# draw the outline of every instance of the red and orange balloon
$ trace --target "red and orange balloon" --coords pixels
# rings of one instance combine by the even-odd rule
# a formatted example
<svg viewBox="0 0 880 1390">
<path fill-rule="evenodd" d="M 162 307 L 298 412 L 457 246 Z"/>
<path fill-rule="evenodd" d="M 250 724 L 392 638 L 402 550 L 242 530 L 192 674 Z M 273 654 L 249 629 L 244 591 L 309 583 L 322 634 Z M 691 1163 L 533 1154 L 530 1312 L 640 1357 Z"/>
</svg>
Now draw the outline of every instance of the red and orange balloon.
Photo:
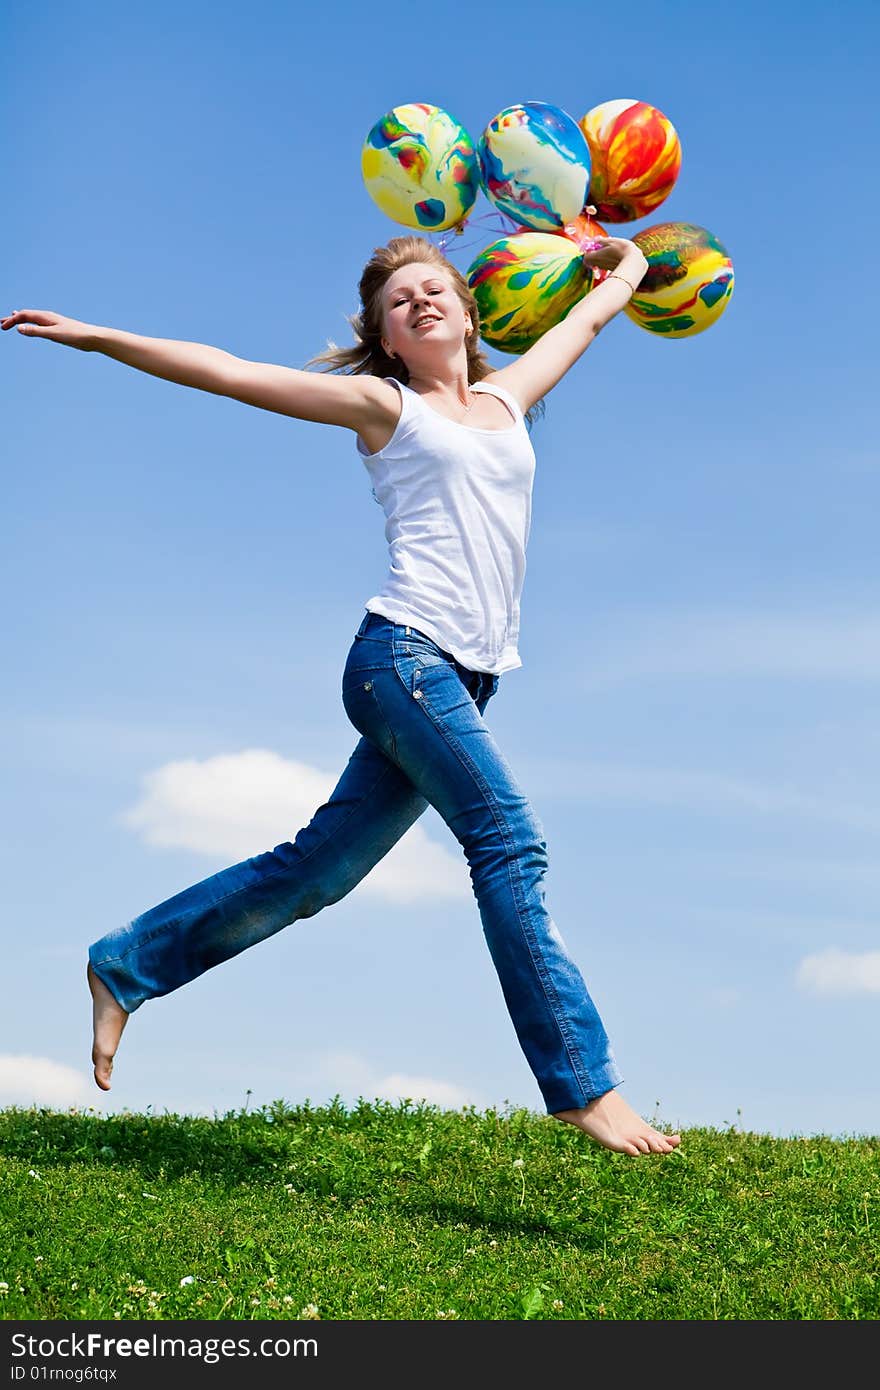
<svg viewBox="0 0 880 1390">
<path fill-rule="evenodd" d="M 668 197 L 679 175 L 681 164 L 681 145 L 677 132 L 669 119 L 657 108 L 647 103 L 630 99 L 618 99 L 595 106 L 578 122 L 589 146 L 591 158 L 591 178 L 587 202 L 595 207 L 598 218 L 617 223 L 636 220 L 650 214 Z"/>
</svg>

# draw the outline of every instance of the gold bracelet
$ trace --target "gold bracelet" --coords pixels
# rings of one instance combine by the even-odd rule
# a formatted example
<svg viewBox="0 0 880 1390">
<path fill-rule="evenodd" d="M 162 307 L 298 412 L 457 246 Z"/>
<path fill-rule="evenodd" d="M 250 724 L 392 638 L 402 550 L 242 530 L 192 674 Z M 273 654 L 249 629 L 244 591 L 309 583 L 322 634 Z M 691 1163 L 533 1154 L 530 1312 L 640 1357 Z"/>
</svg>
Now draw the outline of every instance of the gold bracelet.
<svg viewBox="0 0 880 1390">
<path fill-rule="evenodd" d="M 611 272 L 604 278 L 618 278 L 630 288 L 632 296 L 636 293 L 636 287 L 632 286 L 629 281 L 613 272 Z"/>
</svg>

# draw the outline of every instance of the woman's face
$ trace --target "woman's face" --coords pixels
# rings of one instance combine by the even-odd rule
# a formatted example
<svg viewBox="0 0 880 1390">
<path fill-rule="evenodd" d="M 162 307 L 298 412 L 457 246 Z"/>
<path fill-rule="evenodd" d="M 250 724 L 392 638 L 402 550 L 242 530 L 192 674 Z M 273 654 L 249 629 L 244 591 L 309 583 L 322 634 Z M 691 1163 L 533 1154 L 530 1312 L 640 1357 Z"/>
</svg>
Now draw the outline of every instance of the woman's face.
<svg viewBox="0 0 880 1390">
<path fill-rule="evenodd" d="M 439 352 L 444 356 L 456 355 L 462 349 L 466 335 L 472 331 L 472 319 L 464 308 L 447 274 L 437 267 L 424 263 L 414 263 L 396 270 L 386 283 L 383 290 L 384 349 L 390 355 L 398 355 L 411 370 L 414 364 L 436 358 Z"/>
</svg>

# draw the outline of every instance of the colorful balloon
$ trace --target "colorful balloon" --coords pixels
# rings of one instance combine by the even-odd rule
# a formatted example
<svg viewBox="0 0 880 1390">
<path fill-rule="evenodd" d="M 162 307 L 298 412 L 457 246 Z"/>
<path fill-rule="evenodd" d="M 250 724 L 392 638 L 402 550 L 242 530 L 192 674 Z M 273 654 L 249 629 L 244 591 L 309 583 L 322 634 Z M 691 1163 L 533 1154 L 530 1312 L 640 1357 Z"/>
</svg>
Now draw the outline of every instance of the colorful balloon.
<svg viewBox="0 0 880 1390">
<path fill-rule="evenodd" d="M 576 217 L 566 223 L 562 229 L 565 235 L 569 236 L 582 251 L 594 249 L 609 235 L 595 217 L 585 210 Z"/>
<path fill-rule="evenodd" d="M 609 234 L 589 212 L 585 211 L 564 226 L 563 233 L 570 238 L 582 253 L 596 249 Z M 611 272 L 592 265 L 593 281 L 593 288 Z"/>
<path fill-rule="evenodd" d="M 486 343 L 507 353 L 518 354 L 528 349 L 550 328 L 563 319 L 572 307 L 593 286 L 592 270 L 583 263 L 580 252 L 574 242 L 561 234 L 523 231 L 499 239 L 485 248 L 472 263 L 466 273 L 467 282 L 476 299 L 480 318 L 480 336 Z"/>
<path fill-rule="evenodd" d="M 365 186 L 373 201 L 392 220 L 426 232 L 440 231 L 458 225 L 467 217 L 480 190 L 480 172 L 473 141 L 464 127 L 445 111 L 433 105 L 414 103 L 395 107 L 374 124 L 363 145 L 361 163 Z"/>
<path fill-rule="evenodd" d="M 557 231 L 583 210 L 590 179 L 590 153 L 586 138 L 575 120 L 560 108 L 544 102 L 529 102 L 505 108 L 490 122 L 476 144 L 482 185 L 487 197 L 497 208 L 519 224 L 540 231 Z"/>
<path fill-rule="evenodd" d="M 598 216 L 614 223 L 630 221 L 646 216 L 658 207 L 670 193 L 679 173 L 681 164 L 681 146 L 676 130 L 666 116 L 654 106 L 629 98 L 602 103 L 590 110 L 579 123 L 589 147 L 591 159 L 591 182 L 587 201 L 595 207 Z"/>
<path fill-rule="evenodd" d="M 633 322 L 653 333 L 670 338 L 692 336 L 703 331 L 717 321 L 730 301 L 734 286 L 733 264 L 725 247 L 706 228 L 683 222 L 669 222 L 644 229 L 632 237 L 648 261 L 648 268 L 635 293 L 624 311 Z"/>
</svg>

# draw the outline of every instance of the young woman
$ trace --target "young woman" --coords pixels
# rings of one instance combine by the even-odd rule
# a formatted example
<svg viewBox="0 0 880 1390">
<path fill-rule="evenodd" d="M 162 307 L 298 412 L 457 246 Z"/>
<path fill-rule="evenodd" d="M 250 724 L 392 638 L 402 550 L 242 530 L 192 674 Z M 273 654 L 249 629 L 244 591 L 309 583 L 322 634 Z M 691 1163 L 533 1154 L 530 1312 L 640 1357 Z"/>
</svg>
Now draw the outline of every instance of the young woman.
<svg viewBox="0 0 880 1390">
<path fill-rule="evenodd" d="M 129 1015 L 147 999 L 163 995 L 299 919 L 310 917 L 351 891 L 431 804 L 463 846 L 486 939 L 514 1027 L 550 1114 L 577 1127 L 609 1149 L 633 1155 L 671 1153 L 681 1140 L 651 1127 L 618 1093 L 621 1078 L 601 1018 L 544 902 L 547 849 L 541 824 L 492 737 L 483 715 L 503 673 L 521 665 L 517 644 L 535 461 L 528 425 L 543 399 L 630 298 L 648 265 L 634 242 L 610 237 L 583 259 L 611 273 L 511 365 L 494 371 L 480 348 L 478 306 L 462 275 L 429 240 L 409 234 L 376 249 L 360 279 L 361 312 L 350 319 L 357 342 L 318 355 L 319 373 L 244 360 L 210 346 L 140 336 L 38 310 L 20 310 L 0 320 L 1 328 L 104 354 L 138 370 L 274 412 L 351 429 L 385 515 L 391 565 L 381 592 L 368 600 L 344 668 L 341 694 L 347 715 L 361 737 L 335 790 L 293 840 L 211 876 L 112 931 L 90 947 L 87 977 L 93 1000 L 95 1081 L 109 1091 L 113 1058 Z"/>
</svg>

